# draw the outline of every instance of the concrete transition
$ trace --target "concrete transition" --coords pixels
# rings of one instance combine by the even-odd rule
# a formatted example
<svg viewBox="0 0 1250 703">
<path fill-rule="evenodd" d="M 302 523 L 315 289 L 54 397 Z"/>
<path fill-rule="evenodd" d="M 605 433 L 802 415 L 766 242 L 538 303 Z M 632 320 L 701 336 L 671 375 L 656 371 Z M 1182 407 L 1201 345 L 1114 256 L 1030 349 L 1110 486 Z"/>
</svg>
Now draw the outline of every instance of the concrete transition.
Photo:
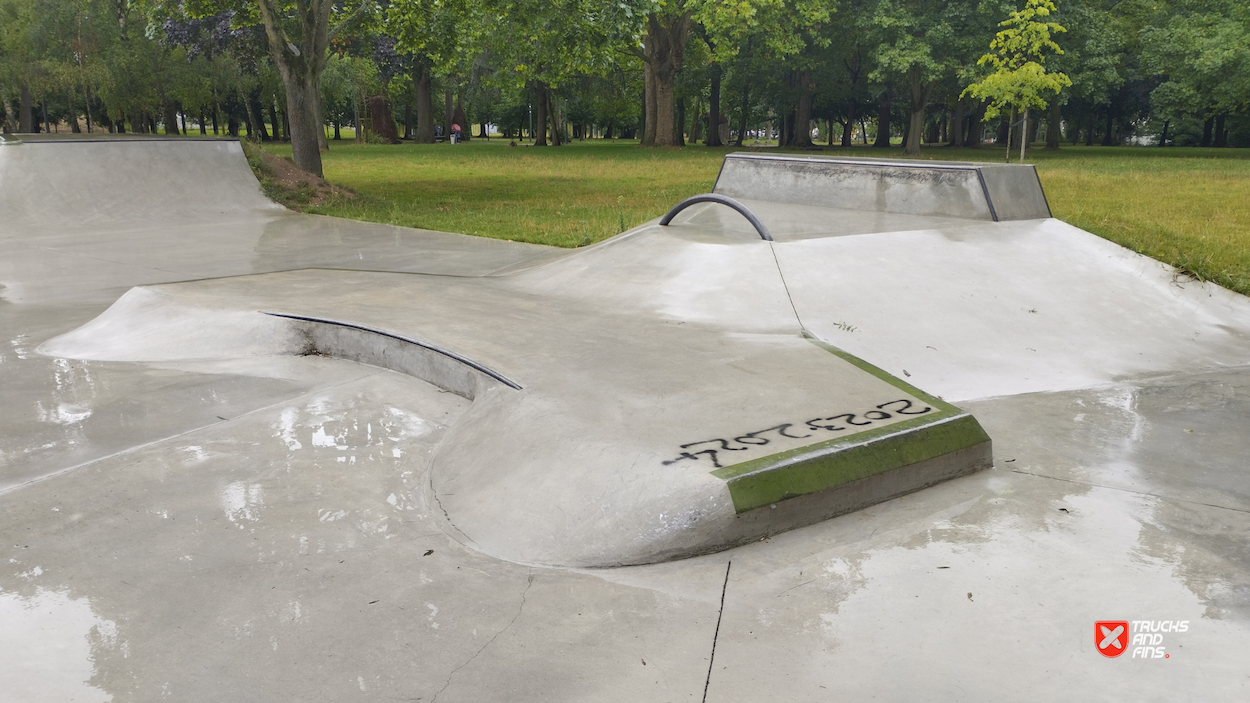
<svg viewBox="0 0 1250 703">
<path fill-rule="evenodd" d="M 803 327 L 770 242 L 749 242 L 733 236 L 712 245 L 694 243 L 648 228 L 535 269 L 482 278 L 309 271 L 135 288 L 94 321 L 41 345 L 40 353 L 59 358 L 148 362 L 286 354 L 325 354 L 404 372 L 475 402 L 440 447 L 431 472 L 432 493 L 457 538 L 491 555 L 521 563 L 593 567 L 648 563 L 717 551 L 880 502 L 991 465 L 990 439 L 969 414 L 819 339 Z M 846 182 L 846 164 L 835 164 L 833 183 Z M 330 282 L 336 293 L 312 292 Z M 219 154 L 233 145 L 209 144 Z M 743 161 L 771 167 L 776 161 Z"/>
<path fill-rule="evenodd" d="M 86 628 L 87 660 L 44 624 L 0 634 L 0 655 L 47 644 L 84 667 L 87 689 L 50 689 L 42 653 L 0 677 L 29 700 L 234 696 L 272 699 L 610 700 L 747 699 L 827 700 L 830 685 L 852 698 L 998 699 L 1011 683 L 984 678 L 1031 660 L 1060 679 L 1029 678 L 1031 691 L 1096 690 L 1103 662 L 1086 641 L 1096 618 L 1205 619 L 1170 662 L 1174 682 L 1140 666 L 1115 680 L 1124 696 L 1202 690 L 1214 699 L 1244 694 L 1244 670 L 1220 657 L 1248 643 L 1245 557 L 1244 384 L 1250 373 L 1250 302 L 1053 219 L 1032 166 L 730 154 L 713 189 L 758 216 L 758 227 L 724 204 L 704 202 L 586 249 L 565 250 L 293 214 L 264 199 L 235 141 L 6 141 L 0 155 L 0 322 L 10 343 L 0 354 L 0 531 L 12 573 L 0 572 L 0 614 L 23 624 L 45 609 L 64 614 L 56 632 Z M 912 653 L 883 643 L 924 641 L 934 647 Z"/>
</svg>

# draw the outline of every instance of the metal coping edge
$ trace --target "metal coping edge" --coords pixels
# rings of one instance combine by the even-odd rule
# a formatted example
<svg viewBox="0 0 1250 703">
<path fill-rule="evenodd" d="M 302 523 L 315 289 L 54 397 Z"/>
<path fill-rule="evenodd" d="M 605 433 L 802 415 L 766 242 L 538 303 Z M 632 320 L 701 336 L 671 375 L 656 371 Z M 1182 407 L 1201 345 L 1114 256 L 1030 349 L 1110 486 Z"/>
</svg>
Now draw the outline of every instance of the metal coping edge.
<svg viewBox="0 0 1250 703">
<path fill-rule="evenodd" d="M 84 138 L 26 139 L 14 140 L 18 143 L 33 144 L 66 144 L 89 143 L 123 143 L 146 142 L 187 143 L 212 143 L 219 142 L 223 143 L 242 142 L 240 138 L 230 137 L 226 138 L 220 137 L 193 137 L 175 137 L 163 138 L 141 137 Z"/>
<path fill-rule="evenodd" d="M 772 154 L 761 154 L 736 152 L 725 155 L 725 159 L 744 159 L 770 161 L 799 161 L 815 163 L 830 163 L 852 165 L 862 165 L 919 169 L 951 170 L 955 171 L 980 170 L 984 166 L 976 162 L 952 162 L 938 163 L 915 160 L 896 160 L 888 161 L 876 159 L 853 157 L 832 157 L 828 158 L 811 156 Z"/>
<path fill-rule="evenodd" d="M 431 344 L 401 335 L 361 325 L 331 319 L 264 311 L 260 311 L 262 314 L 289 319 L 332 325 L 375 334 L 418 346 L 445 356 L 470 367 L 516 390 L 522 390 L 522 386 L 490 368 L 456 353 Z"/>
<path fill-rule="evenodd" d="M 993 203 L 993 200 L 981 169 L 976 169 L 977 177 L 991 215 L 992 221 L 999 222 L 1000 220 Z"/>
</svg>

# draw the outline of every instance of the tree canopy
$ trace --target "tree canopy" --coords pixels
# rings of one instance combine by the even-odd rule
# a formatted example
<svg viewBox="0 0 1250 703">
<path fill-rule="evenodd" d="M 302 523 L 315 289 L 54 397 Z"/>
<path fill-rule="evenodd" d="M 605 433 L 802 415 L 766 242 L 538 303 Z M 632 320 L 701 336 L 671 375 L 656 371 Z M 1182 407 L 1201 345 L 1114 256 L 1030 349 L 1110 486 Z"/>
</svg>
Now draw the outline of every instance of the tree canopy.
<svg viewBox="0 0 1250 703">
<path fill-rule="evenodd" d="M 434 143 L 456 122 L 473 138 L 486 137 L 486 124 L 509 138 L 556 146 L 570 139 L 628 137 L 653 146 L 747 144 L 766 139 L 801 148 L 816 143 L 899 145 L 913 155 L 923 148 L 1033 142 L 1103 144 L 1250 146 L 1250 6 L 1238 0 L 792 0 L 408 0 L 0 0 L 0 117 L 7 132 L 65 130 L 226 133 L 259 140 L 290 140 L 299 165 L 319 173 L 321 153 L 345 132 L 363 140 L 396 120 L 405 139 Z"/>
</svg>

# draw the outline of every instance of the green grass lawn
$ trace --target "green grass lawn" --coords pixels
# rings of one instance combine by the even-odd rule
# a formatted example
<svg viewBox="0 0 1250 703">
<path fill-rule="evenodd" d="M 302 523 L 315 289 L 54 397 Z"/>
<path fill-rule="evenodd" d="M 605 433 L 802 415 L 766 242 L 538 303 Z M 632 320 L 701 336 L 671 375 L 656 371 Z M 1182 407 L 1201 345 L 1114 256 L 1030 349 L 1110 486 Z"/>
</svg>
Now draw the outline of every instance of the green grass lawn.
<svg viewBox="0 0 1250 703">
<path fill-rule="evenodd" d="M 600 140 L 574 143 L 557 148 L 510 147 L 505 140 L 476 140 L 460 145 L 377 145 L 333 142 L 323 161 L 326 179 L 358 193 L 355 199 L 306 208 L 308 212 L 415 227 L 569 247 L 597 242 L 661 214 L 682 198 L 711 189 L 727 148 L 643 149 L 630 142 Z M 1178 148 L 1064 146 L 1059 152 L 1031 151 L 1025 160 L 1036 164 L 1055 217 L 1239 292 L 1250 294 L 1250 150 Z M 920 158 L 1001 162 L 1003 149 L 925 149 Z M 826 148 L 825 154 L 902 157 L 902 149 Z M 289 157 L 290 147 L 274 146 L 270 150 Z"/>
</svg>

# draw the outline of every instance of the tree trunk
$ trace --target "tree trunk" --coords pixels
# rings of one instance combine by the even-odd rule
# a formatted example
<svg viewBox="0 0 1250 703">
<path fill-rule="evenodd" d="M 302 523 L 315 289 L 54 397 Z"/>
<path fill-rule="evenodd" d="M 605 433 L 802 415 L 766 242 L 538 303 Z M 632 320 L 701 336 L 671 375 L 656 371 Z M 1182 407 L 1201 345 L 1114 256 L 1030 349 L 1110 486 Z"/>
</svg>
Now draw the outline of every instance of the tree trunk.
<svg viewBox="0 0 1250 703">
<path fill-rule="evenodd" d="M 1226 114 L 1222 112 L 1215 117 L 1213 146 L 1219 148 L 1223 148 L 1227 147 L 1227 132 L 1225 125 Z"/>
<path fill-rule="evenodd" d="M 1113 116 L 1109 112 L 1106 119 L 1106 126 L 1104 136 L 1102 142 L 1102 146 L 1113 146 L 1115 145 Z"/>
<path fill-rule="evenodd" d="M 703 139 L 704 119 L 703 121 L 701 94 L 696 92 L 694 98 L 694 103 L 690 119 L 689 140 L 692 143 L 696 143 Z"/>
<path fill-rule="evenodd" d="M 434 119 L 432 97 L 432 79 L 431 70 L 428 65 L 421 65 L 413 77 L 413 85 L 416 102 L 417 121 L 414 141 L 418 143 L 431 144 L 435 142 L 434 127 Z"/>
<path fill-rule="evenodd" d="M 25 133 L 37 132 L 34 121 L 32 97 L 28 85 L 20 85 L 19 113 L 19 122 L 18 131 Z"/>
<path fill-rule="evenodd" d="M 3 104 L 3 114 L 0 120 L 0 133 L 9 134 L 17 127 L 13 117 L 11 104 L 7 99 L 3 99 L 5 92 L 2 84 L 0 84 L 0 104 Z"/>
<path fill-rule="evenodd" d="M 920 151 L 920 144 L 924 123 L 925 109 L 937 82 L 933 81 L 926 84 L 921 81 L 918 70 L 912 70 L 909 75 L 909 81 L 911 89 L 910 118 L 910 126 L 906 141 L 905 153 L 909 155 L 918 155 Z"/>
<path fill-rule="evenodd" d="M 1204 121 L 1202 141 L 1201 141 L 1200 146 L 1205 147 L 1210 147 L 1212 144 L 1212 138 L 1214 122 L 1214 117 L 1209 117 Z"/>
<path fill-rule="evenodd" d="M 558 103 L 553 97 L 549 87 L 544 89 L 544 100 L 546 105 L 546 109 L 551 126 L 551 146 L 561 146 L 563 142 L 562 126 L 558 107 Z"/>
<path fill-rule="evenodd" d="M 987 106 L 987 101 L 982 101 L 975 106 L 973 110 L 969 121 L 968 132 L 965 138 L 965 146 L 976 148 L 980 148 L 984 142 L 985 128 L 984 117 Z"/>
<path fill-rule="evenodd" d="M 675 118 L 676 106 L 672 76 L 668 76 L 666 81 L 657 71 L 655 83 L 655 112 L 654 145 L 662 147 L 677 146 L 676 135 L 677 124 Z"/>
<path fill-rule="evenodd" d="M 686 110 L 684 97 L 676 99 L 676 105 L 675 146 L 685 147 L 685 138 Z"/>
<path fill-rule="evenodd" d="M 642 124 L 642 134 L 640 144 L 649 147 L 655 145 L 656 123 L 657 110 L 656 81 L 654 65 L 655 41 L 648 32 L 643 39 L 643 47 L 644 59 L 643 63 L 644 81 Z"/>
<path fill-rule="evenodd" d="M 840 145 L 843 147 L 849 147 L 853 145 L 853 131 L 854 123 L 849 117 L 843 125 Z M 830 142 L 832 142 L 832 120 L 830 123 Z"/>
<path fill-rule="evenodd" d="M 719 64 L 714 63 L 710 65 L 711 81 L 707 119 L 707 133 L 705 141 L 705 145 L 710 147 L 723 146 L 720 139 L 720 96 L 721 82 L 723 70 Z"/>
<path fill-rule="evenodd" d="M 452 116 L 452 123 L 460 126 L 461 130 L 457 139 L 458 142 L 471 140 L 471 128 L 469 121 L 463 109 L 461 96 L 458 93 L 455 99 L 455 105 Z"/>
<path fill-rule="evenodd" d="M 1159 140 L 1158 146 L 1162 147 L 1166 145 L 1170 120 L 1165 120 L 1163 128 L 1162 133 Z"/>
<path fill-rule="evenodd" d="M 1013 106 L 1005 123 L 1006 129 L 1006 134 L 1005 138 L 1006 144 L 1005 163 L 1009 163 L 1011 152 L 1013 129 L 1011 125 L 1015 120 L 1016 108 Z"/>
<path fill-rule="evenodd" d="M 403 140 L 412 140 L 414 131 L 413 126 L 413 110 L 411 104 L 406 104 L 404 110 L 404 131 Z"/>
<path fill-rule="evenodd" d="M 1029 112 L 1027 105 L 1023 113 L 1021 128 L 1020 159 L 1020 163 L 1023 163 L 1026 149 L 1030 139 L 1030 135 L 1027 128 L 1029 123 L 1028 120 Z"/>
<path fill-rule="evenodd" d="M 679 145 L 682 141 L 679 131 L 681 127 L 677 120 L 674 82 L 683 65 L 686 42 L 692 24 L 691 11 L 685 11 L 680 14 L 663 16 L 653 13 L 647 16 L 647 38 L 645 44 L 652 72 L 655 100 L 654 145 L 664 147 Z M 652 117 L 648 108 L 648 117 Z"/>
<path fill-rule="evenodd" d="M 171 100 L 165 100 L 163 103 L 163 119 L 166 135 L 179 135 L 178 114 L 176 104 Z"/>
<path fill-rule="evenodd" d="M 268 107 L 271 123 L 273 127 L 272 138 L 275 141 L 282 141 L 281 130 L 281 124 L 279 120 L 276 108 L 272 102 L 271 102 Z"/>
<path fill-rule="evenodd" d="M 300 76 L 292 76 L 293 80 L 287 82 L 286 89 L 289 130 L 288 136 L 292 147 L 292 159 L 301 169 L 319 177 L 323 176 L 319 133 L 323 134 L 319 120 L 317 107 L 319 88 L 317 77 L 305 73 Z"/>
<path fill-rule="evenodd" d="M 538 82 L 536 92 L 537 93 L 535 122 L 531 128 L 533 133 L 531 136 L 534 141 L 534 146 L 547 146 L 547 112 L 546 89 L 546 85 Z"/>
<path fill-rule="evenodd" d="M 808 148 L 812 146 L 811 135 L 811 117 L 813 93 L 815 87 L 809 71 L 802 71 L 796 75 L 799 91 L 799 98 L 795 116 L 793 142 L 794 146 L 801 148 Z"/>
<path fill-rule="evenodd" d="M 444 92 L 444 116 L 443 131 L 445 138 L 450 139 L 451 133 L 451 127 L 454 117 L 453 91 L 448 86 Z"/>
<path fill-rule="evenodd" d="M 890 127 L 892 118 L 891 111 L 891 101 L 892 97 L 888 88 L 883 94 L 880 102 L 877 120 L 878 124 L 876 138 L 874 142 L 874 147 L 887 148 L 890 146 Z"/>
<path fill-rule="evenodd" d="M 742 147 L 746 136 L 749 113 L 749 92 L 750 82 L 744 80 L 743 91 L 740 108 L 741 108 L 738 135 L 735 146 Z"/>
<path fill-rule="evenodd" d="M 965 140 L 964 127 L 965 116 L 964 111 L 964 104 L 963 100 L 956 100 L 950 120 L 947 145 L 950 147 L 959 147 L 963 146 Z"/>
<path fill-rule="evenodd" d="M 1047 119 L 1046 140 L 1045 150 L 1058 150 L 1060 147 L 1061 135 L 1061 110 L 1059 102 L 1059 97 L 1057 94 L 1051 102 Z"/>
</svg>

